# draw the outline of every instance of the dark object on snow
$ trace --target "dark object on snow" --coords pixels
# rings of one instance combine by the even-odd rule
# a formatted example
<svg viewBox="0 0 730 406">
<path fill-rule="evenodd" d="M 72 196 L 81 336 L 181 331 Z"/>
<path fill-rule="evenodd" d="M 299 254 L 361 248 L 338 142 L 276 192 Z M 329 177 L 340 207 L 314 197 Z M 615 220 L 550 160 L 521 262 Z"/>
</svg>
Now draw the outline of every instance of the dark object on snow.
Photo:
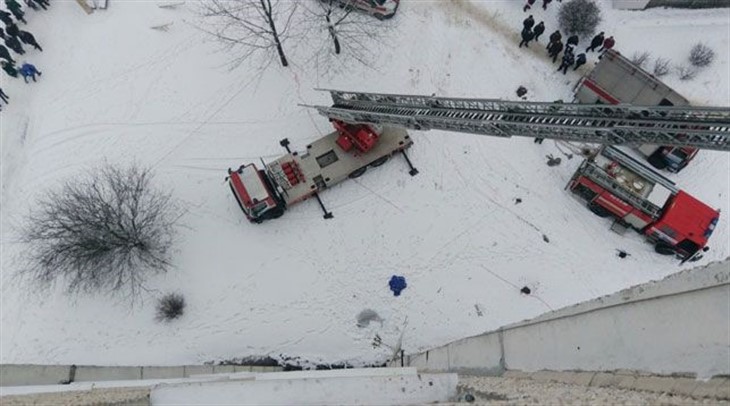
<svg viewBox="0 0 730 406">
<path fill-rule="evenodd" d="M 549 47 L 548 51 L 549 51 L 548 55 L 553 58 L 551 62 L 555 63 L 560 53 L 563 49 L 563 45 L 561 41 L 559 39 L 558 41 L 554 43 Z"/>
<path fill-rule="evenodd" d="M 531 6 L 534 5 L 534 4 L 536 0 L 527 0 L 527 1 L 524 7 L 523 8 L 523 12 L 525 12 L 530 9 L 531 9 Z"/>
<path fill-rule="evenodd" d="M 371 322 L 375 321 L 379 322 L 382 326 L 383 322 L 382 318 L 374 311 L 370 309 L 366 309 L 362 311 L 357 315 L 357 327 L 362 328 L 369 326 Z"/>
<path fill-rule="evenodd" d="M 24 63 L 21 67 L 19 71 L 24 79 L 25 83 L 28 83 L 29 76 L 36 83 L 36 73 L 38 76 L 42 76 L 42 72 L 41 72 L 33 65 L 29 63 Z"/>
<path fill-rule="evenodd" d="M 529 16 L 529 17 L 524 20 L 523 21 L 523 29 L 526 29 L 531 30 L 534 25 L 534 19 L 532 15 Z"/>
<path fill-rule="evenodd" d="M 586 48 L 586 52 L 594 51 L 594 50 L 602 45 L 604 41 L 604 32 L 602 31 L 593 38 L 589 47 Z"/>
<path fill-rule="evenodd" d="M 8 9 L 13 15 L 16 19 L 17 20 L 21 21 L 25 24 L 27 24 L 27 20 L 26 22 L 24 18 L 24 13 L 20 4 L 14 0 L 5 0 L 5 3 Z"/>
<path fill-rule="evenodd" d="M 542 144 L 544 140 L 544 138 L 536 137 L 533 142 L 537 144 Z"/>
<path fill-rule="evenodd" d="M 0 39 L 5 39 L 6 37 L 5 33 L 3 29 L 3 28 L 0 27 Z"/>
<path fill-rule="evenodd" d="M 548 235 L 543 234 L 542 237 L 544 242 L 549 243 L 550 243 L 550 241 L 548 237 L 546 236 Z"/>
<path fill-rule="evenodd" d="M 603 46 L 597 51 L 600 52 L 613 48 L 614 44 L 615 46 L 615 41 L 613 37 L 612 36 L 610 37 L 605 39 L 603 43 Z"/>
<path fill-rule="evenodd" d="M 18 70 L 15 68 L 14 63 L 7 61 L 0 61 L 0 65 L 2 65 L 2 69 L 10 76 L 16 78 L 18 77 Z"/>
<path fill-rule="evenodd" d="M 623 259 L 631 255 L 622 250 L 617 250 L 618 252 L 618 254 L 617 254 L 619 258 Z"/>
<path fill-rule="evenodd" d="M 520 289 L 520 292 L 526 295 L 529 295 L 531 293 L 531 289 L 529 287 L 525 286 L 524 287 Z"/>
<path fill-rule="evenodd" d="M 25 2 L 26 6 L 36 11 L 40 10 L 39 9 L 35 2 L 34 2 L 31 0 L 25 0 Z"/>
<path fill-rule="evenodd" d="M 466 393 L 464 397 L 464 400 L 469 403 L 473 403 L 475 401 L 475 397 L 470 393 Z"/>
<path fill-rule="evenodd" d="M 580 66 L 584 65 L 587 61 L 585 53 L 580 53 L 575 59 L 575 66 L 574 70 L 577 70 Z"/>
<path fill-rule="evenodd" d="M 36 49 L 42 52 L 43 51 L 41 47 L 37 42 L 33 35 L 29 32 L 21 30 L 18 35 L 19 39 L 24 43 L 32 46 Z"/>
<path fill-rule="evenodd" d="M 546 10 L 548 5 L 553 1 L 551 0 L 543 0 L 543 6 L 542 6 L 544 10 Z"/>
<path fill-rule="evenodd" d="M 579 37 L 577 35 L 573 35 L 569 37 L 566 43 L 567 46 L 573 47 L 578 45 L 579 41 Z"/>
<path fill-rule="evenodd" d="M 561 158 L 559 157 L 556 158 L 554 157 L 551 154 L 546 156 L 547 160 L 548 158 L 547 165 L 550 167 L 552 167 L 560 165 L 561 161 Z"/>
<path fill-rule="evenodd" d="M 536 42 L 539 41 L 539 37 L 545 30 L 544 22 L 541 21 L 541 22 L 536 25 L 533 30 L 534 36 L 536 38 L 534 38 Z"/>
<path fill-rule="evenodd" d="M 49 0 L 31 0 L 33 1 L 45 10 L 50 6 L 50 3 L 47 1 Z"/>
<path fill-rule="evenodd" d="M 519 204 L 522 203 L 522 199 L 520 198 L 515 198 L 515 204 Z"/>
<path fill-rule="evenodd" d="M 524 96 L 528 91 L 527 90 L 524 86 L 519 86 L 516 92 L 517 96 L 520 97 Z"/>
<path fill-rule="evenodd" d="M 10 54 L 8 50 L 5 46 L 1 45 L 0 46 L 0 58 L 1 58 L 9 62 L 14 64 L 15 63 L 14 59 L 10 56 Z"/>
<path fill-rule="evenodd" d="M 389 283 L 390 288 L 393 292 L 395 296 L 400 296 L 401 293 L 407 286 L 405 278 L 403 276 L 399 276 L 393 275 L 390 280 Z"/>
<path fill-rule="evenodd" d="M 183 315 L 186 304 L 183 296 L 178 293 L 172 293 L 166 295 L 159 299 L 156 310 L 156 321 L 170 321 Z"/>
<path fill-rule="evenodd" d="M 696 43 L 692 48 L 690 53 L 689 60 L 692 65 L 696 67 L 705 67 L 709 65 L 713 62 L 715 54 L 713 50 L 706 45 L 702 43 Z"/>
<path fill-rule="evenodd" d="M 9 104 L 9 96 L 3 92 L 2 88 L 0 88 L 0 99 L 1 99 L 7 104 Z"/>
<path fill-rule="evenodd" d="M 524 28 L 521 34 L 522 40 L 519 45 L 520 49 L 524 43 L 525 47 L 529 47 L 529 43 L 534 37 L 533 33 L 530 29 Z"/>
</svg>

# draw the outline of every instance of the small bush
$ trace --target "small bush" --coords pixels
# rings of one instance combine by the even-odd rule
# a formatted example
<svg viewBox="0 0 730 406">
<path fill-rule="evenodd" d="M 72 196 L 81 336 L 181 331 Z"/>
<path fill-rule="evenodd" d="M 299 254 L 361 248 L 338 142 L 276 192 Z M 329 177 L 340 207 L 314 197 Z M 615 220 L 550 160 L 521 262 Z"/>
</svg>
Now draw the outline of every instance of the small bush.
<svg viewBox="0 0 730 406">
<path fill-rule="evenodd" d="M 704 67 L 708 66 L 713 62 L 715 54 L 713 50 L 706 45 L 701 43 L 696 43 L 693 47 L 690 52 L 689 60 L 692 66 L 699 67 Z"/>
<path fill-rule="evenodd" d="M 559 22 L 561 29 L 571 35 L 574 34 L 584 37 L 590 36 L 595 32 L 598 25 L 602 20 L 599 8 L 593 0 L 572 0 L 563 4 L 559 11 Z"/>
<path fill-rule="evenodd" d="M 669 66 L 670 62 L 668 59 L 662 58 L 660 57 L 655 60 L 653 71 L 654 76 L 659 77 L 661 77 L 669 73 Z"/>
<path fill-rule="evenodd" d="M 696 76 L 697 72 L 697 68 L 696 68 L 692 66 L 685 65 L 681 65 L 676 67 L 676 70 L 680 80 L 686 81 L 692 79 Z"/>
<path fill-rule="evenodd" d="M 640 67 L 643 67 L 650 57 L 650 53 L 647 51 L 644 51 L 640 52 L 636 52 L 632 55 L 631 60 L 634 64 Z"/>
<path fill-rule="evenodd" d="M 156 319 L 159 321 L 171 321 L 183 315 L 184 309 L 186 304 L 183 296 L 178 293 L 170 293 L 159 299 L 156 311 Z"/>
</svg>

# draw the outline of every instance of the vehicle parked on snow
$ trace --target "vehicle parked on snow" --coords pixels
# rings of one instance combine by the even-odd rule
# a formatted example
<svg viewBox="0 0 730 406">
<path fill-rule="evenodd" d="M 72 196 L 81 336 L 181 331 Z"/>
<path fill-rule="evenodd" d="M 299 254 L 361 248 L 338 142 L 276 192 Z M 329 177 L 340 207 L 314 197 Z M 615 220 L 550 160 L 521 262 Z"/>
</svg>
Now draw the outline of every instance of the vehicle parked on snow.
<svg viewBox="0 0 730 406">
<path fill-rule="evenodd" d="M 674 183 L 647 168 L 638 161 L 614 147 L 604 147 L 583 162 L 573 176 L 567 186 L 573 193 L 587 202 L 590 210 L 602 217 L 615 217 L 615 221 L 612 230 L 622 233 L 630 227 L 645 235 L 648 240 L 654 244 L 656 252 L 666 255 L 677 255 L 684 260 L 699 259 L 701 252 L 707 250 L 706 244 L 719 220 L 719 211 L 712 208 L 685 192 L 677 188 Z"/>
<path fill-rule="evenodd" d="M 678 106 L 689 106 L 689 101 L 652 75 L 616 51 L 608 49 L 594 69 L 581 79 L 576 86 L 574 93 L 577 101 L 581 103 L 614 104 L 628 103 L 635 105 Z M 680 172 L 696 155 L 699 149 L 689 147 L 661 146 L 650 144 L 645 144 L 637 147 L 638 151 L 646 157 L 648 162 L 657 169 L 665 169 L 671 172 Z"/>
<path fill-rule="evenodd" d="M 352 7 L 367 13 L 381 20 L 392 18 L 395 14 L 398 8 L 400 0 L 334 0 L 339 3 L 341 7 Z M 324 2 L 328 0 L 320 0 Z"/>
</svg>

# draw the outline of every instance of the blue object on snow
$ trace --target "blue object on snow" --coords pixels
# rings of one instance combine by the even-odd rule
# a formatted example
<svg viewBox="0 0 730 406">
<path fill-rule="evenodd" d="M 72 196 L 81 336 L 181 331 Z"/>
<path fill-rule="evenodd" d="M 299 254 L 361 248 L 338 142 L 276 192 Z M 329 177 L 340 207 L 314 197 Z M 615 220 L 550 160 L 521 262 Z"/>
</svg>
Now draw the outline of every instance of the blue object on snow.
<svg viewBox="0 0 730 406">
<path fill-rule="evenodd" d="M 389 283 L 390 288 L 393 292 L 395 296 L 399 296 L 401 293 L 407 286 L 405 278 L 406 277 L 393 275 L 390 280 Z"/>
</svg>

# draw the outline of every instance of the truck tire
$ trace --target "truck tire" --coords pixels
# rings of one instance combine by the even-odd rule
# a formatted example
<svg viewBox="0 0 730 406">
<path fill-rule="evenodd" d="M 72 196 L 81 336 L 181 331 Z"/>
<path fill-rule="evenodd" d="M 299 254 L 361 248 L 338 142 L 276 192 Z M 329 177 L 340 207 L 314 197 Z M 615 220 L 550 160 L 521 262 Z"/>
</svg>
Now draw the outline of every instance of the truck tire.
<svg viewBox="0 0 730 406">
<path fill-rule="evenodd" d="M 387 155 L 377 159 L 370 164 L 371 167 L 377 167 L 382 165 L 389 160 L 389 155 Z"/>
<path fill-rule="evenodd" d="M 588 206 L 589 210 L 598 216 L 604 218 L 612 216 L 611 212 L 596 203 L 590 203 Z"/>
<path fill-rule="evenodd" d="M 353 179 L 357 178 L 361 176 L 366 172 L 367 168 L 367 166 L 364 166 L 354 171 L 347 176 L 352 179 Z"/>
<path fill-rule="evenodd" d="M 655 252 L 656 252 L 661 255 L 673 255 L 676 253 L 673 247 L 667 244 L 662 242 L 658 242 L 655 246 Z"/>
</svg>

